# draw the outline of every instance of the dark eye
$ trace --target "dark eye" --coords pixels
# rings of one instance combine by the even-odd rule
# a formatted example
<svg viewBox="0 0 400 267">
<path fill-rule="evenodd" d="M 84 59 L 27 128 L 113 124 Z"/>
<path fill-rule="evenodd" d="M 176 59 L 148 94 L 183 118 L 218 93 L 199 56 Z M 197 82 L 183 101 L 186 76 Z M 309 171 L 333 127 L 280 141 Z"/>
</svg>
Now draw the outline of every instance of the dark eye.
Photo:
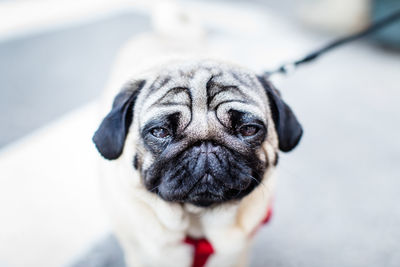
<svg viewBox="0 0 400 267">
<path fill-rule="evenodd" d="M 170 134 L 168 130 L 164 128 L 160 127 L 156 127 L 158 128 L 153 128 L 150 132 L 154 137 L 159 138 L 166 138 L 170 136 Z"/>
<path fill-rule="evenodd" d="M 259 127 L 254 125 L 245 125 L 241 127 L 240 127 L 239 131 L 240 135 L 244 136 L 245 137 L 254 136 L 259 131 Z"/>
</svg>

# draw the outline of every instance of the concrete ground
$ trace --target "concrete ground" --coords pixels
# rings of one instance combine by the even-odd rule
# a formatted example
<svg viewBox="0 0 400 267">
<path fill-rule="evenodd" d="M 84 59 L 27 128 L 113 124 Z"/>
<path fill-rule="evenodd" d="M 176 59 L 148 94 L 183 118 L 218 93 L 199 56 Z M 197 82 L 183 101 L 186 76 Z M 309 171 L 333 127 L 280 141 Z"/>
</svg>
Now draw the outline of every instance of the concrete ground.
<svg viewBox="0 0 400 267">
<path fill-rule="evenodd" d="M 292 106 L 304 127 L 305 135 L 299 147 L 290 154 L 282 154 L 279 166 L 279 174 L 272 221 L 257 233 L 251 259 L 251 267 L 280 266 L 330 267 L 337 266 L 400 266 L 400 211 L 398 204 L 400 193 L 400 129 L 399 121 L 400 107 L 400 54 L 384 50 L 367 42 L 359 42 L 340 49 L 301 69 L 278 83 L 285 100 Z M 97 123 L 95 105 L 87 105 L 15 144 L 6 147 L 0 154 L 0 209 L 2 213 L 0 232 L 0 266 L 70 266 L 123 267 L 122 254 L 113 237 L 109 237 L 108 226 L 96 188 L 96 153 L 89 139 Z M 298 26 L 282 20 L 260 9 L 245 9 L 240 5 L 241 13 L 246 13 L 258 28 L 252 32 L 245 27 L 237 30 L 218 29 L 213 32 L 212 41 L 226 47 L 232 58 L 258 70 L 271 67 L 279 61 L 284 61 L 308 51 L 331 38 L 324 36 L 317 36 Z M 104 84 L 112 53 L 108 52 L 110 56 L 92 65 L 91 60 L 83 60 L 79 66 L 80 80 L 88 75 L 102 79 L 101 83 L 91 77 L 87 88 Z M 86 96 L 78 105 L 90 99 L 96 92 L 79 91 L 80 82 L 75 81 L 71 84 L 65 83 L 59 93 L 76 99 L 76 91 Z M 206 13 L 203 8 L 196 11 L 212 15 L 227 9 L 222 6 Z M 87 35 L 82 33 L 70 38 L 70 42 Z M 66 65 L 65 71 L 73 71 L 76 65 Z M 51 81 L 45 89 L 53 88 L 58 83 Z M 10 72 L 1 82 L 8 85 Z M 91 67 L 99 65 L 96 73 L 91 73 Z M 29 69 L 41 69 L 36 66 L 24 71 L 29 75 Z M 3 66 L 1 71 L 7 71 L 7 66 Z M 25 80 L 16 78 L 12 82 Z M 269 14 L 265 19 L 262 14 Z"/>
</svg>

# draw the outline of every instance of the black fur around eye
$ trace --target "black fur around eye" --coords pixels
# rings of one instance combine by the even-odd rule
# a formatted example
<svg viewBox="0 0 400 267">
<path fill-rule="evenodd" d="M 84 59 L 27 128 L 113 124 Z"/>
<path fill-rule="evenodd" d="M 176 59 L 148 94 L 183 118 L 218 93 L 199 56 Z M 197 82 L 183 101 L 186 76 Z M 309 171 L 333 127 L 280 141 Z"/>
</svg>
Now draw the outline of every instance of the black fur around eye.
<svg viewBox="0 0 400 267">
<path fill-rule="evenodd" d="M 150 132 L 154 137 L 162 139 L 166 138 L 170 136 L 171 136 L 171 135 L 167 129 L 160 127 L 155 127 L 157 128 L 153 128 Z"/>
<path fill-rule="evenodd" d="M 259 126 L 248 124 L 250 125 L 245 125 L 241 126 L 239 130 L 239 134 L 244 137 L 250 137 L 256 135 L 259 131 L 260 130 Z"/>
</svg>

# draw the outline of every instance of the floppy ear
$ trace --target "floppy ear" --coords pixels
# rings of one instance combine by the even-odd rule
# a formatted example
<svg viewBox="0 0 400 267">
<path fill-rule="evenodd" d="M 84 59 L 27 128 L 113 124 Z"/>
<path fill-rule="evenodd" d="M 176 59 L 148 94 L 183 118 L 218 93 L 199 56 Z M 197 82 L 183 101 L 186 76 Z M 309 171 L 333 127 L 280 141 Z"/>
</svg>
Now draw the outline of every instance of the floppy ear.
<svg viewBox="0 0 400 267">
<path fill-rule="evenodd" d="M 126 137 L 133 118 L 134 105 L 141 88 L 145 85 L 145 80 L 141 80 L 129 84 L 123 88 L 119 94 L 115 97 L 111 110 L 101 123 L 94 135 L 92 139 L 101 155 L 105 158 L 110 160 L 117 159 L 122 153 Z"/>
<path fill-rule="evenodd" d="M 289 106 L 281 99 L 279 91 L 275 89 L 271 83 L 265 78 L 261 76 L 258 79 L 264 88 L 270 102 L 272 115 L 273 120 L 278 134 L 279 144 L 279 149 L 284 152 L 288 152 L 295 148 L 298 144 L 303 134 L 303 130 L 295 115 Z"/>
</svg>

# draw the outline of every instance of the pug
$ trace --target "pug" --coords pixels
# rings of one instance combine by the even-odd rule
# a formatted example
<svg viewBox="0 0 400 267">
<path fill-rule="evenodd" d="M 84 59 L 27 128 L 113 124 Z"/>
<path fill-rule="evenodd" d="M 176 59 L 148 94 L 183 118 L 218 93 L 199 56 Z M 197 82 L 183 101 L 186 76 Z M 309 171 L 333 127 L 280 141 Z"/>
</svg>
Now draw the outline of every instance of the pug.
<svg viewBox="0 0 400 267">
<path fill-rule="evenodd" d="M 265 76 L 258 76 L 252 71 L 240 66 L 218 60 L 202 59 L 169 61 L 163 65 L 158 65 L 126 81 L 115 97 L 112 105 L 93 137 L 94 144 L 103 157 L 102 186 L 115 233 L 123 249 L 127 267 L 175 267 L 206 266 L 211 267 L 248 266 L 247 256 L 254 233 L 270 210 L 274 179 L 274 170 L 278 163 L 278 151 L 289 152 L 297 146 L 301 138 L 303 130 L 292 110 Z M 200 249 L 187 241 L 205 241 L 211 251 L 206 255 L 195 255 Z"/>
</svg>

